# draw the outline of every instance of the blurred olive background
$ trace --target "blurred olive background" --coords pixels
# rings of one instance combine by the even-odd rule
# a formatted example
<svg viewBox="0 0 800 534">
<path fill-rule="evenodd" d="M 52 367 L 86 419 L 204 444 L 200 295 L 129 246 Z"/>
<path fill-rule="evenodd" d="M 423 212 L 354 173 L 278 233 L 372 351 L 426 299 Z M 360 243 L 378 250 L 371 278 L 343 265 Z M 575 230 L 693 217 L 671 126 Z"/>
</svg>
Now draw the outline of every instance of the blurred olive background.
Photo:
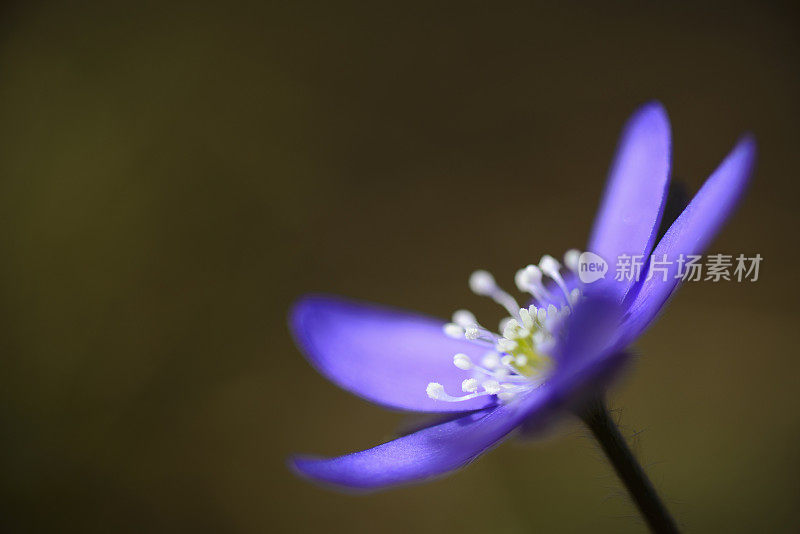
<svg viewBox="0 0 800 534">
<path fill-rule="evenodd" d="M 649 471 L 682 525 L 694 532 L 797 531 L 800 493 L 797 332 L 797 205 L 800 134 L 798 13 L 791 4 L 563 3 L 559 6 L 522 3 L 316 3 L 134 2 L 112 5 L 101 1 L 3 4 L 0 26 L 0 371 L 0 526 L 6 532 L 511 532 L 640 532 L 644 527 L 599 452 L 579 425 L 568 422 L 541 443 L 506 443 L 455 475 L 431 483 L 365 496 L 335 494 L 295 478 L 284 464 L 290 453 L 342 454 L 385 441 L 410 420 L 362 402 L 319 377 L 293 346 L 284 318 L 292 300 L 307 291 L 326 291 L 446 316 L 466 305 L 493 323 L 497 310 L 468 292 L 466 278 L 475 267 L 489 268 L 510 288 L 517 267 L 585 242 L 621 126 L 638 104 L 658 97 L 669 109 L 673 126 L 675 175 L 694 191 L 745 130 L 753 130 L 760 144 L 759 170 L 747 199 L 711 252 L 763 254 L 758 283 L 689 283 L 638 346 L 642 356 L 610 398 Z"/>
</svg>

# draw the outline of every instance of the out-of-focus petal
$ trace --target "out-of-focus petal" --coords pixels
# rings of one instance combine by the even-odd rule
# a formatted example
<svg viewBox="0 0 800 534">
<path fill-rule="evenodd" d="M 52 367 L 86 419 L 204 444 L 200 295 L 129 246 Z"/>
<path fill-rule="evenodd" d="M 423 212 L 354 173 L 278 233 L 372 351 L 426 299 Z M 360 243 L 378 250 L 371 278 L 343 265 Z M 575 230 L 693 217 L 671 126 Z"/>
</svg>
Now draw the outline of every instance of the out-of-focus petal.
<svg viewBox="0 0 800 534">
<path fill-rule="evenodd" d="M 457 353 L 465 353 L 477 362 L 486 350 L 468 341 L 449 338 L 442 331 L 444 322 L 416 314 L 370 304 L 361 303 L 330 296 L 315 295 L 302 298 L 294 306 L 290 314 L 290 327 L 298 345 L 313 365 L 325 376 L 338 385 L 368 400 L 391 408 L 425 412 L 451 412 L 481 409 L 493 404 L 491 397 L 483 397 L 461 402 L 447 402 L 432 400 L 426 395 L 426 387 L 431 382 L 439 382 L 450 395 L 461 395 L 461 382 L 472 375 L 453 366 L 453 356 Z"/>
<path fill-rule="evenodd" d="M 463 466 L 497 443 L 527 418 L 547 417 L 553 403 L 548 389 L 540 388 L 513 402 L 479 411 L 418 431 L 370 449 L 339 457 L 327 459 L 304 457 L 296 457 L 291 460 L 294 468 L 302 475 L 318 481 L 342 487 L 358 489 L 378 489 L 405 483 L 422 480 L 449 472 Z"/>
<path fill-rule="evenodd" d="M 679 267 L 678 260 L 681 255 L 687 256 L 701 254 L 736 208 L 748 184 L 756 159 L 756 142 L 750 135 L 742 138 L 731 152 L 708 179 L 683 212 L 674 222 L 653 251 L 653 257 L 658 260 L 667 259 L 666 276 L 660 272 L 656 273 L 648 280 L 644 281 L 630 306 L 630 316 L 624 327 L 623 338 L 630 342 L 643 331 L 657 315 L 677 286 L 680 280 L 676 277 Z"/>
<path fill-rule="evenodd" d="M 614 280 L 613 267 L 620 255 L 648 256 L 653 245 L 659 226 L 668 188 L 670 168 L 671 136 L 669 121 L 665 110 L 659 102 L 652 102 L 641 107 L 629 120 L 624 129 L 609 176 L 603 199 L 596 217 L 587 249 L 601 256 L 613 270 L 603 283 L 609 285 L 621 300 L 634 282 L 627 280 L 620 282 Z"/>
<path fill-rule="evenodd" d="M 620 340 L 619 329 L 624 317 L 624 309 L 622 304 L 618 302 L 613 294 L 596 291 L 589 294 L 575 306 L 575 310 L 564 324 L 565 331 L 560 336 L 554 352 L 557 367 L 548 384 L 568 404 L 574 404 L 603 392 L 617 375 L 629 358 L 629 354 L 623 351 L 624 347 Z"/>
</svg>

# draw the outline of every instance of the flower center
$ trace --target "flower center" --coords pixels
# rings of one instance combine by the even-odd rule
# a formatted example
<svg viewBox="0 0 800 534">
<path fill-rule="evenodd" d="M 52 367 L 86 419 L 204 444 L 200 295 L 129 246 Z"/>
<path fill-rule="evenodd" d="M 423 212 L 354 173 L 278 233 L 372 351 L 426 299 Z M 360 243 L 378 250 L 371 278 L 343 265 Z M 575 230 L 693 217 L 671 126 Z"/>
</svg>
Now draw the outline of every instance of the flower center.
<svg viewBox="0 0 800 534">
<path fill-rule="evenodd" d="M 432 399 L 450 402 L 457 402 L 488 395 L 496 395 L 500 401 L 509 401 L 522 393 L 541 386 L 553 370 L 554 362 L 551 354 L 560 323 L 571 313 L 573 306 L 581 297 L 580 289 L 570 285 L 577 285 L 576 278 L 580 251 L 572 249 L 563 256 L 568 281 L 561 275 L 562 266 L 553 256 L 543 255 L 538 265 L 529 265 L 516 272 L 515 282 L 519 290 L 530 295 L 532 303 L 527 307 L 520 307 L 516 299 L 499 287 L 490 273 L 483 270 L 476 271 L 470 276 L 469 287 L 475 294 L 488 297 L 504 308 L 508 315 L 499 322 L 498 334 L 481 325 L 470 311 L 461 309 L 455 312 L 451 322 L 444 326 L 445 335 L 459 339 L 464 338 L 487 349 L 480 362 L 475 363 L 466 354 L 460 353 L 453 356 L 453 363 L 459 369 L 472 372 L 462 383 L 462 390 L 465 395 L 453 396 L 447 393 L 442 385 L 436 382 L 429 383 L 425 391 Z"/>
</svg>

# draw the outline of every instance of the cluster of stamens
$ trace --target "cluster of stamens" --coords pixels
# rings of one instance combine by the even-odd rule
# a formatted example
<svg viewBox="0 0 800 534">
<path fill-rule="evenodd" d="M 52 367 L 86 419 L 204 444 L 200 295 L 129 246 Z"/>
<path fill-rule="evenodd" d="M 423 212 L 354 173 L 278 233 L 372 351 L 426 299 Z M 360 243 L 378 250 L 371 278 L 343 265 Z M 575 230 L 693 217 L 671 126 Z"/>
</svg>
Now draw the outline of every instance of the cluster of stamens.
<svg viewBox="0 0 800 534">
<path fill-rule="evenodd" d="M 499 400 L 507 401 L 544 383 L 553 367 L 553 359 L 549 356 L 562 320 L 572 312 L 574 306 L 582 296 L 579 288 L 570 290 L 561 274 L 561 264 L 552 256 L 544 255 L 538 265 L 529 265 L 516 272 L 515 283 L 519 290 L 530 295 L 533 303 L 527 307 L 520 307 L 516 299 L 499 287 L 490 273 L 483 270 L 476 271 L 470 276 L 469 287 L 475 294 L 488 297 L 504 308 L 509 315 L 500 321 L 498 334 L 480 324 L 473 313 L 464 309 L 454 312 L 452 321 L 444 326 L 444 333 L 453 338 L 469 340 L 487 349 L 479 363 L 474 362 L 465 354 L 461 353 L 453 355 L 453 363 L 459 369 L 471 372 L 472 376 L 462 381 L 462 390 L 465 395 L 453 396 L 447 393 L 441 384 L 434 382 L 428 384 L 426 391 L 430 398 L 450 402 L 463 401 L 486 395 L 496 395 Z M 564 255 L 564 264 L 568 270 L 577 273 L 580 251 L 572 249 Z M 553 284 L 545 285 L 545 277 L 551 280 Z"/>
</svg>

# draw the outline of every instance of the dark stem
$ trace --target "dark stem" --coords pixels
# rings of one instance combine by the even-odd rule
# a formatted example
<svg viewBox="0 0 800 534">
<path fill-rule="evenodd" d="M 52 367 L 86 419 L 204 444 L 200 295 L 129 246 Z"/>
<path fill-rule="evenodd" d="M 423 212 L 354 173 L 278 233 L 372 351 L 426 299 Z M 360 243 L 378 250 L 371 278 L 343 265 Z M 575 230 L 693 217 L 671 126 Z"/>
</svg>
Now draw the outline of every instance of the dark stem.
<svg viewBox="0 0 800 534">
<path fill-rule="evenodd" d="M 625 441 L 617 426 L 610 416 L 604 402 L 598 399 L 583 407 L 578 414 L 591 431 L 639 509 L 651 531 L 658 533 L 678 533 L 676 524 L 659 498 L 652 484 Z"/>
</svg>

